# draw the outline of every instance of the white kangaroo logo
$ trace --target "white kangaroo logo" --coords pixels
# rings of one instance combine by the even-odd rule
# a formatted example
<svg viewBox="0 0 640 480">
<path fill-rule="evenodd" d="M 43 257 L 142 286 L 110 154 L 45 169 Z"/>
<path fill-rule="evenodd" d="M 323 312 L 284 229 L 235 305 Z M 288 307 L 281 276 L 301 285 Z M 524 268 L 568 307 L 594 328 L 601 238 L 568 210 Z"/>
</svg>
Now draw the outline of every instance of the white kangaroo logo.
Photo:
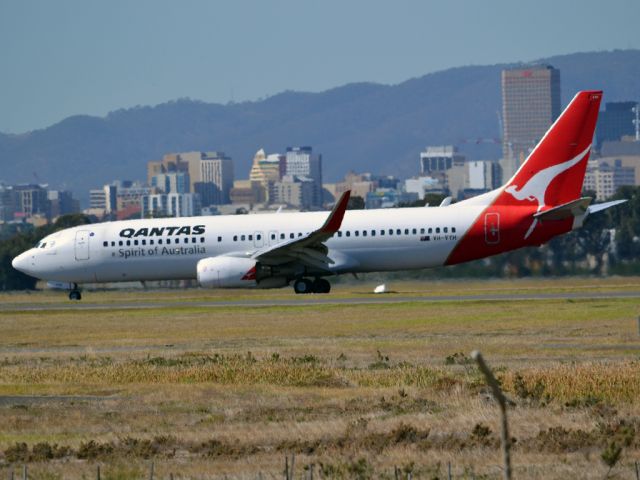
<svg viewBox="0 0 640 480">
<path fill-rule="evenodd" d="M 591 143 L 585 150 L 574 158 L 567 161 L 541 170 L 529 179 L 522 188 L 518 189 L 517 185 L 510 185 L 504 190 L 518 200 L 522 200 L 537 201 L 538 205 L 537 213 L 545 206 L 545 200 L 546 192 L 550 184 L 558 175 L 579 163 L 587 154 L 590 151 Z M 537 219 L 534 219 L 524 238 L 527 239 L 533 231 L 537 223 Z"/>
</svg>

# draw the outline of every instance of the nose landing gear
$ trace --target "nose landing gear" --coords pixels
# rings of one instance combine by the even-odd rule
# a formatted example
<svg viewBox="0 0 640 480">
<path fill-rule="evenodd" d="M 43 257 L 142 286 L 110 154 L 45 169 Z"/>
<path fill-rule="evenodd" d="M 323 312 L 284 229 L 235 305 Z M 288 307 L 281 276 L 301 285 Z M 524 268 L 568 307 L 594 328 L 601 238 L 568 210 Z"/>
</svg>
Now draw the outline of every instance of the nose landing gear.
<svg viewBox="0 0 640 480">
<path fill-rule="evenodd" d="M 293 286 L 295 294 L 320 293 L 329 293 L 331 288 L 331 284 L 326 279 L 322 278 L 317 278 L 312 281 L 308 279 L 302 278 L 295 281 Z"/>
<path fill-rule="evenodd" d="M 81 300 L 82 296 L 77 284 L 73 283 L 73 287 L 69 293 L 69 299 L 73 301 L 77 301 Z"/>
</svg>

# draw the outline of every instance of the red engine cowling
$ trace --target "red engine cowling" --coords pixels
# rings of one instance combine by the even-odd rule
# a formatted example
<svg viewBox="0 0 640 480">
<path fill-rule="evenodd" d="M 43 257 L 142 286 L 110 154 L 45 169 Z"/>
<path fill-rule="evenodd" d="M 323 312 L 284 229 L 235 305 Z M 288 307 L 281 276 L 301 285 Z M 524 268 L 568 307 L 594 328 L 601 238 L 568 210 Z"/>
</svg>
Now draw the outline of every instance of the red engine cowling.
<svg viewBox="0 0 640 480">
<path fill-rule="evenodd" d="M 197 280 L 202 287 L 211 288 L 238 288 L 257 287 L 256 274 L 256 261 L 249 258 L 242 258 L 221 256 L 207 258 L 200 260 L 197 265 Z"/>
</svg>

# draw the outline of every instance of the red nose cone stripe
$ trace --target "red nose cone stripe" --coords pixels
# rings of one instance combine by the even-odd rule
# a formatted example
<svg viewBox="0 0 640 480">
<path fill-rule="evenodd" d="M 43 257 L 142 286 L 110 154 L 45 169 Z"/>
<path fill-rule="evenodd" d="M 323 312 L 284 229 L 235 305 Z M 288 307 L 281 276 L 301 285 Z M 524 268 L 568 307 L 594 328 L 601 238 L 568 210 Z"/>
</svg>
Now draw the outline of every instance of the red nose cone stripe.
<svg viewBox="0 0 640 480">
<path fill-rule="evenodd" d="M 242 280 L 256 280 L 256 267 L 254 266 L 248 271 L 246 273 L 241 279 Z"/>
</svg>

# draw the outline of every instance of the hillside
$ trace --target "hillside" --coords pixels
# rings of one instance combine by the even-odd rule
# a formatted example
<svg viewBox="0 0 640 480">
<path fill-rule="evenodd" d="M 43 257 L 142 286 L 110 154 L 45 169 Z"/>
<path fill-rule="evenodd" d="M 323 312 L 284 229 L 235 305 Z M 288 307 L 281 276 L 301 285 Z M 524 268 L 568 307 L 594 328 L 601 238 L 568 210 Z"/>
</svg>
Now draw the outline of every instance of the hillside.
<svg viewBox="0 0 640 480">
<path fill-rule="evenodd" d="M 86 198 L 88 189 L 117 178 L 144 179 L 146 161 L 159 158 L 166 152 L 198 150 L 221 150 L 234 157 L 237 178 L 247 177 L 254 151 L 263 146 L 268 152 L 283 151 L 287 145 L 311 145 L 324 156 L 324 174 L 327 181 L 337 180 L 349 169 L 410 176 L 418 171 L 418 152 L 428 144 L 460 143 L 463 138 L 499 137 L 497 111 L 501 108 L 500 89 L 500 71 L 510 64 L 489 66 L 469 66 L 433 73 L 392 86 L 367 83 L 350 84 L 319 93 L 284 92 L 263 100 L 223 105 L 183 99 L 154 106 L 136 107 L 115 111 L 102 118 L 80 115 L 70 117 L 48 128 L 19 135 L 0 134 L 0 180 L 7 182 L 31 182 L 37 178 L 53 186 L 72 189 L 80 198 Z M 603 88 L 606 101 L 637 99 L 640 85 L 640 50 L 572 54 L 539 60 L 561 69 L 562 100 L 565 105 L 577 90 L 584 88 Z M 461 144 L 471 158 L 497 158 L 501 149 L 497 145 Z"/>
</svg>

